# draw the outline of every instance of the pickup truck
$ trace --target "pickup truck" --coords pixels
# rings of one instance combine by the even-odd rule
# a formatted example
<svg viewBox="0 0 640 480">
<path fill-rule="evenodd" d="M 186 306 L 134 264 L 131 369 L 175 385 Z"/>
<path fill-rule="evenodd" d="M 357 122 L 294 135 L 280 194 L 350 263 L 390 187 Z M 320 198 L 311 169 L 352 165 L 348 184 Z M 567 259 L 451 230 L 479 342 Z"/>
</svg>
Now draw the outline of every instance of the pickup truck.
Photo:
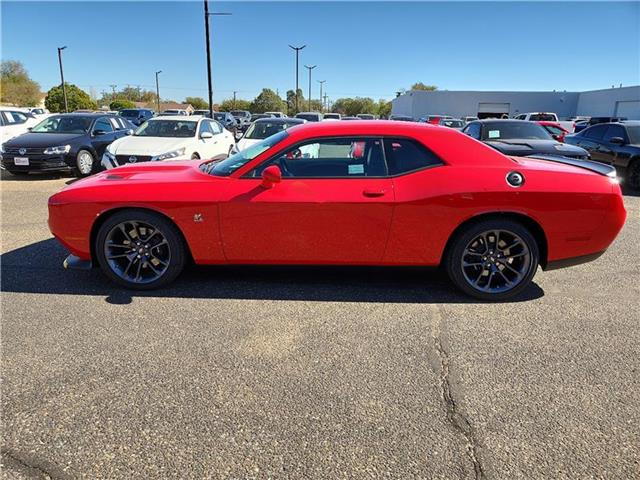
<svg viewBox="0 0 640 480">
<path fill-rule="evenodd" d="M 529 113 L 525 113 L 517 115 L 514 119 L 528 121 L 539 122 L 541 121 L 557 123 L 570 133 L 573 133 L 575 129 L 575 122 L 571 121 L 560 121 L 555 113 L 545 112 L 533 112 Z"/>
</svg>

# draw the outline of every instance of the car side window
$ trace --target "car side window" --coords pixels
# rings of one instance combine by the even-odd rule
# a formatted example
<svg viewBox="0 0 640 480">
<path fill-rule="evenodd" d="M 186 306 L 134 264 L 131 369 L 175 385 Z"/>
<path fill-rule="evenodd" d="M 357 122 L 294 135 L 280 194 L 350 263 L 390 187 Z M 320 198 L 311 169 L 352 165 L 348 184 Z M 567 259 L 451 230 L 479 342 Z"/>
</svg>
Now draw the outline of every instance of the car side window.
<svg viewBox="0 0 640 480">
<path fill-rule="evenodd" d="M 28 117 L 24 114 L 20 112 L 14 111 L 5 111 L 4 114 L 7 125 L 14 125 L 21 124 L 26 122 Z"/>
<path fill-rule="evenodd" d="M 607 125 L 596 125 L 587 129 L 584 134 L 585 138 L 593 140 L 598 140 L 598 141 L 602 139 L 607 128 Z"/>
<path fill-rule="evenodd" d="M 399 138 L 397 139 L 391 139 L 385 138 L 384 143 L 384 150 L 389 172 L 392 175 L 398 175 L 422 169 L 428 167 L 443 164 L 442 160 L 429 150 L 423 146 L 412 140 Z"/>
<path fill-rule="evenodd" d="M 94 131 L 100 130 L 108 133 L 113 132 L 114 129 L 108 119 L 108 118 L 104 117 L 99 119 L 98 119 L 94 125 L 93 130 Z"/>
<path fill-rule="evenodd" d="M 467 126 L 467 127 L 464 132 L 473 138 L 480 140 L 481 129 L 481 125 L 478 123 L 472 123 Z"/>
<path fill-rule="evenodd" d="M 626 136 L 624 128 L 620 125 L 609 125 L 603 138 L 603 142 L 610 142 L 611 138 L 615 137 L 619 137 L 626 140 Z"/>
<path fill-rule="evenodd" d="M 212 134 L 214 133 L 211 128 L 210 124 L 206 120 L 202 120 L 200 124 L 198 132 L 198 136 L 203 134 L 201 133 L 208 132 Z"/>
<path fill-rule="evenodd" d="M 251 176 L 259 176 L 267 166 L 276 165 L 281 169 L 283 177 L 311 178 L 346 178 L 383 177 L 388 175 L 384 157 L 382 140 L 378 138 L 352 138 L 346 137 L 316 140 L 296 145 L 283 153 L 265 162 L 252 172 Z"/>
<path fill-rule="evenodd" d="M 220 134 L 223 132 L 223 128 L 224 128 L 219 122 L 215 121 L 207 120 L 206 122 L 209 124 L 212 131 L 214 135 L 216 134 Z"/>
</svg>

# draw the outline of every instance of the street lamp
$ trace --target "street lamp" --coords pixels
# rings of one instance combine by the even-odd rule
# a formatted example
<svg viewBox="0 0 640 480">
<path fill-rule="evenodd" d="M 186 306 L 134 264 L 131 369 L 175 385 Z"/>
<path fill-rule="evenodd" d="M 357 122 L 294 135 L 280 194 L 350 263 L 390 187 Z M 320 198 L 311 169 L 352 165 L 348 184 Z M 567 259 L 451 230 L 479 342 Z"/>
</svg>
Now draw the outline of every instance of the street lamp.
<svg viewBox="0 0 640 480">
<path fill-rule="evenodd" d="M 319 97 L 321 105 L 321 112 L 324 111 L 323 102 L 323 93 L 322 95 L 323 88 L 323 84 L 327 81 L 325 80 L 321 80 L 323 81 L 318 80 L 318 83 L 320 83 L 320 95 Z"/>
<path fill-rule="evenodd" d="M 298 113 L 298 101 L 299 79 L 299 51 L 305 48 L 306 44 L 300 47 L 296 47 L 289 45 L 291 49 L 295 50 L 296 58 L 295 70 L 296 72 L 295 76 L 296 80 L 295 95 L 295 113 Z"/>
<path fill-rule="evenodd" d="M 64 80 L 63 68 L 62 63 L 62 50 L 67 49 L 67 45 L 62 47 L 57 47 L 58 53 L 59 64 L 61 79 L 61 81 L 63 93 L 65 109 L 65 112 L 68 113 L 68 105 L 66 92 L 66 88 Z"/>
<path fill-rule="evenodd" d="M 311 78 L 311 73 L 313 69 L 317 67 L 317 65 L 310 66 L 306 65 L 305 64 L 305 68 L 307 68 L 309 72 L 309 101 L 308 99 L 309 105 L 309 111 L 311 111 L 311 83 L 312 85 Z"/>
<path fill-rule="evenodd" d="M 160 114 L 160 104 L 159 85 L 158 76 L 161 72 L 162 74 L 162 70 L 155 72 L 156 82 L 157 103 L 157 113 Z"/>
<path fill-rule="evenodd" d="M 228 16 L 232 13 L 223 13 L 209 12 L 208 0 L 204 0 L 204 10 L 205 32 L 207 63 L 208 85 L 208 92 L 209 108 L 210 118 L 213 118 L 213 91 L 212 82 L 211 59 L 210 36 L 209 16 Z"/>
</svg>

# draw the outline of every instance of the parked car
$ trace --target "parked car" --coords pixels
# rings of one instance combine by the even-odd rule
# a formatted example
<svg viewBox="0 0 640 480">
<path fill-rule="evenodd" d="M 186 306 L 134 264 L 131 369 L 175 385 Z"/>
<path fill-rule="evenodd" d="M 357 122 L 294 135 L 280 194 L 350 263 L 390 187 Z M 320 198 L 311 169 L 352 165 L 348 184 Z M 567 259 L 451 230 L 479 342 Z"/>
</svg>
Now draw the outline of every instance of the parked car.
<svg viewBox="0 0 640 480">
<path fill-rule="evenodd" d="M 186 110 L 180 109 L 166 109 L 168 110 L 164 110 L 161 114 L 163 116 L 188 116 L 188 112 Z"/>
<path fill-rule="evenodd" d="M 304 264 L 444 266 L 452 281 L 465 293 L 484 300 L 505 300 L 527 290 L 539 265 L 546 270 L 590 261 L 603 254 L 624 225 L 626 214 L 619 186 L 611 181 L 614 168 L 594 162 L 570 160 L 562 157 L 522 158 L 517 162 L 454 130 L 400 122 L 322 122 L 288 128 L 222 161 L 150 163 L 121 167 L 69 185 L 49 199 L 49 226 L 53 234 L 71 253 L 64 263 L 71 268 L 88 268 L 98 264 L 108 278 L 128 288 L 147 290 L 169 284 L 180 274 L 188 260 L 200 264 Z M 315 156 L 300 157 L 299 150 L 310 145 Z"/>
<path fill-rule="evenodd" d="M 288 116 L 282 112 L 275 111 L 271 111 L 269 112 L 265 112 L 265 114 L 270 115 L 273 117 L 278 118 L 288 118 Z"/>
<path fill-rule="evenodd" d="M 640 121 L 625 121 L 621 122 L 596 124 L 576 134 L 565 136 L 565 142 L 583 148 L 589 152 L 592 160 L 608 164 L 614 166 L 625 184 L 633 190 L 640 191 Z"/>
<path fill-rule="evenodd" d="M 237 140 L 241 134 L 235 117 L 228 112 L 214 112 L 214 120 L 218 121 L 224 128 L 232 133 Z"/>
<path fill-rule="evenodd" d="M 297 114 L 296 113 L 295 118 L 297 118 L 302 119 L 311 122 L 319 122 L 323 120 L 323 114 L 316 112 L 301 112 Z"/>
<path fill-rule="evenodd" d="M 191 115 L 198 116 L 203 116 L 209 118 L 211 118 L 210 113 L 211 112 L 207 109 L 203 110 L 194 110 L 193 114 Z"/>
<path fill-rule="evenodd" d="M 331 120 L 333 121 L 337 120 L 341 120 L 342 116 L 341 114 L 337 113 L 324 113 L 323 116 L 323 121 Z"/>
<path fill-rule="evenodd" d="M 473 121 L 478 120 L 478 117 L 476 116 L 465 116 L 462 118 L 465 123 L 465 124 L 470 122 Z"/>
<path fill-rule="evenodd" d="M 267 118 L 258 119 L 249 126 L 245 134 L 237 143 L 232 152 L 233 154 L 246 149 L 270 136 L 294 126 L 306 123 L 304 119 L 290 118 L 282 118 L 271 117 Z"/>
<path fill-rule="evenodd" d="M 343 116 L 342 119 L 343 121 L 362 120 L 360 117 L 354 116 Z"/>
<path fill-rule="evenodd" d="M 465 126 L 464 122 L 460 119 L 450 118 L 441 118 L 438 123 L 438 125 L 443 126 L 449 127 L 450 128 L 461 129 Z"/>
<path fill-rule="evenodd" d="M 39 121 L 33 114 L 16 108 L 8 107 L 0 107 L 0 144 L 25 133 Z"/>
<path fill-rule="evenodd" d="M 575 122 L 571 121 L 559 121 L 557 114 L 550 112 L 532 112 L 530 113 L 521 113 L 514 117 L 516 120 L 520 120 L 536 122 L 545 121 L 557 123 L 570 133 L 574 132 L 575 128 Z"/>
<path fill-rule="evenodd" d="M 46 115 L 50 115 L 50 113 L 48 109 L 40 107 L 28 107 L 26 110 L 30 113 L 35 117 L 37 118 L 41 118 Z"/>
<path fill-rule="evenodd" d="M 560 142 L 564 142 L 565 135 L 569 133 L 566 129 L 559 124 L 555 122 L 547 121 L 538 121 L 537 123 L 541 125 L 546 130 L 551 134 L 553 138 Z"/>
<path fill-rule="evenodd" d="M 424 122 L 432 124 L 440 124 L 440 121 L 446 119 L 450 119 L 454 118 L 448 115 L 428 115 L 427 117 L 423 117 L 419 119 L 419 122 Z"/>
<path fill-rule="evenodd" d="M 590 117 L 588 121 L 581 122 L 578 124 L 576 124 L 576 127 L 573 133 L 577 133 L 581 131 L 590 126 L 603 123 L 612 123 L 625 121 L 628 119 L 625 117 Z"/>
<path fill-rule="evenodd" d="M 462 131 L 473 138 L 481 141 L 506 155 L 521 156 L 538 155 L 542 154 L 549 155 L 559 155 L 579 159 L 588 159 L 589 155 L 587 151 L 579 147 L 564 144 L 557 141 L 540 125 L 534 122 L 519 120 L 488 119 L 471 122 L 464 127 Z"/>
<path fill-rule="evenodd" d="M 364 114 L 360 113 L 362 114 L 357 114 L 357 118 L 363 120 L 375 120 L 376 118 L 376 116 L 372 114 Z"/>
<path fill-rule="evenodd" d="M 101 157 L 108 145 L 117 139 L 131 134 L 130 124 L 120 116 L 95 113 L 72 113 L 48 116 L 26 133 L 3 144 L 2 163 L 5 169 L 15 175 L 27 174 L 36 171 L 71 171 L 77 176 L 86 176 L 96 171 L 99 167 Z"/>
<path fill-rule="evenodd" d="M 219 122 L 203 117 L 176 118 L 175 116 L 159 116 L 149 120 L 139 128 L 130 136 L 116 141 L 108 146 L 102 157 L 102 166 L 106 169 L 111 169 L 126 164 L 167 160 L 209 159 L 228 155 L 235 144 L 235 140 L 230 132 L 224 129 Z"/>
<path fill-rule="evenodd" d="M 392 114 L 389 116 L 389 120 L 394 121 L 399 121 L 414 122 L 414 119 L 411 117 L 406 115 Z"/>
<path fill-rule="evenodd" d="M 230 112 L 236 120 L 238 127 L 241 127 L 248 126 L 250 122 L 251 116 L 251 112 L 244 110 L 234 110 Z"/>
<path fill-rule="evenodd" d="M 119 115 L 126 119 L 136 126 L 138 126 L 154 116 L 154 111 L 149 109 L 123 109 L 119 111 Z"/>
<path fill-rule="evenodd" d="M 266 113 L 256 114 L 252 114 L 250 120 L 250 122 L 253 122 L 259 119 L 266 118 L 278 118 L 273 116 L 273 114 L 264 112 Z"/>
</svg>

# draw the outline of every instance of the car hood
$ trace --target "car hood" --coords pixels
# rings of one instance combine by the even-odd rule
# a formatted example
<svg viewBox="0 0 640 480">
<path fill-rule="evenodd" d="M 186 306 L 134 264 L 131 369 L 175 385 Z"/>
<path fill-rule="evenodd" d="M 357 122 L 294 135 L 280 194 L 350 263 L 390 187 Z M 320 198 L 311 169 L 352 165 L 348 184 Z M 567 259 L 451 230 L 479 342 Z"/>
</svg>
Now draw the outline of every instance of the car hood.
<svg viewBox="0 0 640 480">
<path fill-rule="evenodd" d="M 16 147 L 42 148 L 46 147 L 64 145 L 87 135 L 88 134 L 76 134 L 48 133 L 36 133 L 28 132 L 5 142 L 3 146 Z"/>
<path fill-rule="evenodd" d="M 588 152 L 580 147 L 558 142 L 554 140 L 518 139 L 510 139 L 508 140 L 496 141 L 488 140 L 483 142 L 503 153 L 509 155 L 514 155 L 519 156 L 537 154 L 564 155 L 579 155 L 588 156 Z"/>
<path fill-rule="evenodd" d="M 117 155 L 148 155 L 153 156 L 169 152 L 184 147 L 194 140 L 193 138 L 159 137 L 125 136 L 115 141 L 109 147 L 110 152 Z"/>
</svg>

